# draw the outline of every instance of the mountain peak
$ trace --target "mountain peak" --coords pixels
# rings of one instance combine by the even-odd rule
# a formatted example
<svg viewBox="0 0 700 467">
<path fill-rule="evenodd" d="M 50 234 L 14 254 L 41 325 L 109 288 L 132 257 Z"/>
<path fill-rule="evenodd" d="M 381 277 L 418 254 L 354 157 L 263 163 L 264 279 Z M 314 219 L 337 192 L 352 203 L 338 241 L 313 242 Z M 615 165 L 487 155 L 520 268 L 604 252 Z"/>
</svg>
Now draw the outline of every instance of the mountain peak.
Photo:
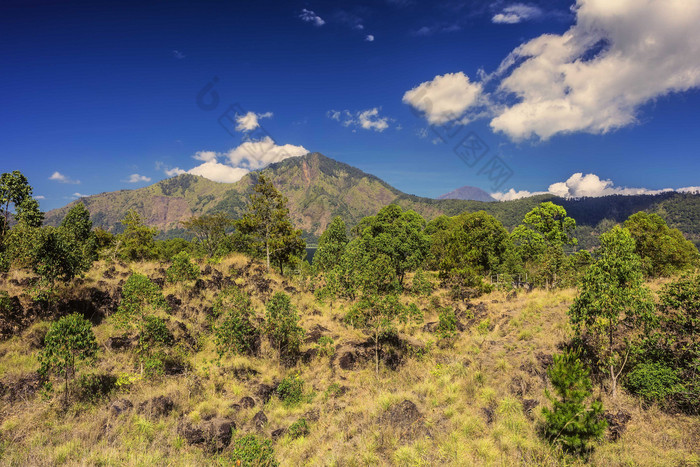
<svg viewBox="0 0 700 467">
<path fill-rule="evenodd" d="M 440 196 L 436 199 L 447 199 L 470 200 L 488 202 L 496 201 L 489 193 L 477 187 L 469 186 L 463 186 Z"/>
</svg>

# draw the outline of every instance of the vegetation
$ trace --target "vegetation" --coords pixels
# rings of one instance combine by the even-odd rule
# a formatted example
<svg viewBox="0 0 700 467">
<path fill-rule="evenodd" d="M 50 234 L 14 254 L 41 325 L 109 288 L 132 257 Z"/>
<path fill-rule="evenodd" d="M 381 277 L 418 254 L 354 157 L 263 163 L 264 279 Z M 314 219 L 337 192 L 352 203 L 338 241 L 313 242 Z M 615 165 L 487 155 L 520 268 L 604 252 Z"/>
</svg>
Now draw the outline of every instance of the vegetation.
<svg viewBox="0 0 700 467">
<path fill-rule="evenodd" d="M 266 309 L 264 332 L 269 338 L 272 344 L 276 349 L 281 362 L 284 357 L 295 356 L 299 351 L 304 333 L 304 329 L 298 324 L 299 318 L 296 308 L 292 304 L 288 295 L 281 292 L 276 292 L 267 304 Z"/>
<path fill-rule="evenodd" d="M 166 272 L 166 277 L 169 282 L 181 282 L 195 280 L 199 277 L 200 271 L 197 265 L 191 262 L 189 254 L 182 250 L 180 253 L 176 254 L 171 265 Z"/>
</svg>

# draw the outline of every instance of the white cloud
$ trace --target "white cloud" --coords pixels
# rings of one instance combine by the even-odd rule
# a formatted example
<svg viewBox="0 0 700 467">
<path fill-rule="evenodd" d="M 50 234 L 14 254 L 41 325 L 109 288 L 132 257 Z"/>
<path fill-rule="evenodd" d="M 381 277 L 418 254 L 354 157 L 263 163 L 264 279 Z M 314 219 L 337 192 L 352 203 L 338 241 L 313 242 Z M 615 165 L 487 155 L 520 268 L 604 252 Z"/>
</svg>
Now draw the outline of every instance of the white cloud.
<svg viewBox="0 0 700 467">
<path fill-rule="evenodd" d="M 255 141 L 247 141 L 230 151 L 225 155 L 233 166 L 239 166 L 250 170 L 254 170 L 262 168 L 272 163 L 279 162 L 287 158 L 301 156 L 310 152 L 302 146 L 297 146 L 289 144 L 281 145 L 277 145 L 268 135 L 261 140 Z"/>
<path fill-rule="evenodd" d="M 73 199 L 74 198 L 82 198 L 90 196 L 90 195 L 81 194 L 81 193 L 76 192 L 72 194 Z"/>
<path fill-rule="evenodd" d="M 379 115 L 381 107 L 376 107 L 370 109 L 352 112 L 348 110 L 339 111 L 333 110 L 327 112 L 327 117 L 333 120 L 340 121 L 343 117 L 342 125 L 346 127 L 353 127 L 353 133 L 357 127 L 367 130 L 373 130 L 378 132 L 382 132 L 388 128 L 395 120 L 389 117 L 383 117 Z"/>
<path fill-rule="evenodd" d="M 644 194 L 651 195 L 670 191 L 687 192 L 699 191 L 700 187 L 687 187 L 674 190 L 670 188 L 656 189 L 621 187 L 615 186 L 612 180 L 606 179 L 602 179 L 596 174 L 573 173 L 566 181 L 554 183 L 549 186 L 547 191 L 530 192 L 525 190 L 517 191 L 512 188 L 506 192 L 501 192 L 493 193 L 492 196 L 499 201 L 504 201 L 544 194 L 550 194 L 564 198 L 598 197 L 612 195 L 640 195 Z"/>
<path fill-rule="evenodd" d="M 67 176 L 57 171 L 55 171 L 49 178 L 49 180 L 57 181 L 61 183 L 72 184 L 80 184 L 80 180 L 74 180 Z"/>
<path fill-rule="evenodd" d="M 239 180 L 250 171 L 239 167 L 232 167 L 228 165 L 219 163 L 215 160 L 211 161 L 208 161 L 188 171 L 190 174 L 202 176 L 213 181 L 227 183 L 233 183 Z"/>
<path fill-rule="evenodd" d="M 236 131 L 243 132 L 248 132 L 256 129 L 260 126 L 259 119 L 265 118 L 269 118 L 273 116 L 273 112 L 267 112 L 261 114 L 250 111 L 243 115 L 236 115 L 236 123 L 237 121 Z"/>
<path fill-rule="evenodd" d="M 492 17 L 492 23 L 498 23 L 513 24 L 532 19 L 542 16 L 542 12 L 538 7 L 522 4 L 514 4 L 504 8 L 501 12 Z"/>
<path fill-rule="evenodd" d="M 129 176 L 129 177 L 126 181 L 129 183 L 150 182 L 151 178 L 146 176 L 135 173 Z"/>
<path fill-rule="evenodd" d="M 660 97 L 700 87 L 700 2 L 683 0 L 578 0 L 572 10 L 576 16 L 576 23 L 562 34 L 544 34 L 520 45 L 505 58 L 495 72 L 489 75 L 480 72 L 480 82 L 470 82 L 464 73 L 439 75 L 404 94 L 403 102 L 425 113 L 429 123 L 461 122 L 488 115 L 492 131 L 505 133 L 512 141 L 531 139 L 547 140 L 555 135 L 577 132 L 601 134 L 637 123 L 640 107 Z M 515 22 L 543 14 L 528 5 L 517 4 L 504 8 L 498 20 Z M 495 92 L 484 92 L 484 86 L 495 87 Z"/>
<path fill-rule="evenodd" d="M 206 162 L 216 161 L 217 154 L 213 151 L 199 151 L 193 156 L 193 159 Z"/>
<path fill-rule="evenodd" d="M 175 167 L 171 169 L 165 169 L 164 172 L 168 177 L 170 177 L 187 173 L 185 170 L 179 168 L 179 167 Z"/>
<path fill-rule="evenodd" d="M 41 195 L 38 195 L 33 197 L 37 200 L 41 200 L 45 199 L 45 196 Z"/>
<path fill-rule="evenodd" d="M 677 192 L 688 193 L 693 193 L 700 194 L 700 186 L 689 186 L 691 187 L 686 187 L 680 188 L 676 190 Z"/>
<path fill-rule="evenodd" d="M 315 26 L 319 27 L 324 25 L 325 21 L 313 11 L 307 9 L 303 9 L 299 16 L 299 18 L 306 22 L 312 22 Z"/>
<path fill-rule="evenodd" d="M 435 76 L 433 80 L 425 82 L 405 93 L 403 97 L 403 102 L 424 113 L 431 124 L 441 124 L 459 118 L 470 108 L 477 104 L 482 91 L 482 84 L 470 82 L 469 78 L 461 72 Z"/>
<path fill-rule="evenodd" d="M 373 42 L 375 39 L 374 35 L 370 34 L 365 37 L 365 41 L 369 42 Z"/>
<path fill-rule="evenodd" d="M 173 50 L 172 53 L 173 57 L 179 60 L 186 58 L 186 56 L 181 52 L 177 50 Z"/>
<path fill-rule="evenodd" d="M 636 123 L 639 106 L 668 93 L 685 91 L 700 86 L 700 6 L 700 2 L 679 0 L 578 0 L 575 8 L 577 23 L 563 34 L 544 34 L 517 47 L 502 63 L 500 70 L 511 70 L 509 75 L 500 82 L 500 91 L 516 96 L 519 102 L 504 107 L 491 122 L 492 130 L 504 133 L 515 141 L 535 137 L 545 140 L 556 134 L 581 131 L 598 134 Z"/>
</svg>

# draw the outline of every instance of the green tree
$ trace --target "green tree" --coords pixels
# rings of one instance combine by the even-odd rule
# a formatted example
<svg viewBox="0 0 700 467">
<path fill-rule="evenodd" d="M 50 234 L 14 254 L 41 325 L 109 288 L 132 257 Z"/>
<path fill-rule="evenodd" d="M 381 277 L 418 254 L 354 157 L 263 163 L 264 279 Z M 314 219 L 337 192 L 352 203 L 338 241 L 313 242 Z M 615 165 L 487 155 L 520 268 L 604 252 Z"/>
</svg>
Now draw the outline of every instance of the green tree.
<svg viewBox="0 0 700 467">
<path fill-rule="evenodd" d="M 636 253 L 640 256 L 646 275 L 651 276 L 669 276 L 676 272 L 691 268 L 697 265 L 700 258 L 698 250 L 693 243 L 685 239 L 682 233 L 677 229 L 671 229 L 659 215 L 639 212 L 629 217 L 624 225 L 630 232 L 636 243 Z"/>
<path fill-rule="evenodd" d="M 288 263 L 294 255 L 302 255 L 305 250 L 305 243 L 301 237 L 301 230 L 294 230 L 289 215 L 289 210 L 287 206 L 287 200 L 264 175 L 260 175 L 251 195 L 248 208 L 242 219 L 236 221 L 237 230 L 243 235 L 247 237 L 251 249 L 257 256 L 265 258 L 268 271 L 271 261 L 277 262 L 282 272 L 283 265 Z"/>
<path fill-rule="evenodd" d="M 249 297 L 237 287 L 233 286 L 221 292 L 217 297 L 213 307 L 215 317 L 219 317 L 218 322 L 214 327 L 215 342 L 220 359 L 225 353 L 242 354 L 250 353 L 255 350 L 257 338 L 259 334 L 253 323 L 255 313 Z"/>
<path fill-rule="evenodd" d="M 124 260 L 135 261 L 143 261 L 154 257 L 156 244 L 154 239 L 157 233 L 157 229 L 146 226 L 141 217 L 134 209 L 128 211 L 125 218 L 120 221 L 125 226 L 125 230 L 117 236 L 117 250 L 119 254 Z"/>
<path fill-rule="evenodd" d="M 588 451 L 589 441 L 597 439 L 601 437 L 607 425 L 603 416 L 603 409 L 601 401 L 593 401 L 587 408 L 585 401 L 590 398 L 592 385 L 587 371 L 580 360 L 578 352 L 568 351 L 563 354 L 554 356 L 554 365 L 547 371 L 557 397 L 553 396 L 546 389 L 546 396 L 552 402 L 553 408 L 543 408 L 545 437 L 555 444 L 561 444 L 565 451 L 577 454 L 582 454 Z"/>
<path fill-rule="evenodd" d="M 388 295 L 368 294 L 361 298 L 345 317 L 345 321 L 355 327 L 367 330 L 371 333 L 375 346 L 375 370 L 378 375 L 379 369 L 380 339 L 386 333 L 392 332 L 397 322 L 406 324 L 411 321 L 422 321 L 422 314 L 415 304 L 405 305 L 400 302 L 397 296 L 393 294 Z"/>
<path fill-rule="evenodd" d="M 573 235 L 576 225 L 575 220 L 568 216 L 564 208 L 551 202 L 543 202 L 526 214 L 522 224 L 516 227 L 511 234 L 511 239 L 525 262 L 529 263 L 530 270 L 539 276 L 552 286 L 556 286 L 562 269 L 565 263 L 564 247 L 568 246 L 572 247 L 577 244 L 577 239 Z"/>
<path fill-rule="evenodd" d="M 44 347 L 39 354 L 40 368 L 39 372 L 46 379 L 53 370 L 63 375 L 65 382 L 65 403 L 68 404 L 69 390 L 68 382 L 70 377 L 74 377 L 77 365 L 94 361 L 98 348 L 90 322 L 79 314 L 75 313 L 64 317 L 51 324 L 44 340 Z"/>
<path fill-rule="evenodd" d="M 276 292 L 268 302 L 266 306 L 266 312 L 264 328 L 264 332 L 269 338 L 273 346 L 277 349 L 280 361 L 286 356 L 294 355 L 298 353 L 303 338 L 305 333 L 303 328 L 298 323 L 300 318 L 295 307 L 291 303 L 289 296 L 282 292 Z"/>
<path fill-rule="evenodd" d="M 197 240 L 208 256 L 212 257 L 225 252 L 224 246 L 227 239 L 227 229 L 233 226 L 234 222 L 232 218 L 226 213 L 221 212 L 213 214 L 194 217 L 182 223 L 183 227 L 193 233 Z"/>
<path fill-rule="evenodd" d="M 344 252 L 348 241 L 347 231 L 345 223 L 340 216 L 336 216 L 328 226 L 320 238 L 317 251 L 314 255 L 313 262 L 314 267 L 319 271 L 325 272 L 330 270 L 339 263 Z"/>
<path fill-rule="evenodd" d="M 82 257 L 82 252 L 75 245 L 65 230 L 48 226 L 38 229 L 30 255 L 33 270 L 52 288 L 57 280 L 67 282 L 90 269 L 91 263 Z"/>
<path fill-rule="evenodd" d="M 590 337 L 597 353 L 599 364 L 608 371 L 611 383 L 611 393 L 615 398 L 618 379 L 625 368 L 630 352 L 643 338 L 653 320 L 653 300 L 649 289 L 645 286 L 639 258 L 635 252 L 635 242 L 628 230 L 617 226 L 601 236 L 601 247 L 598 259 L 588 269 L 580 284 L 579 293 L 569 311 L 570 318 L 578 336 L 586 334 Z"/>
<path fill-rule="evenodd" d="M 199 267 L 190 260 L 189 254 L 185 251 L 182 251 L 174 257 L 171 265 L 166 272 L 166 278 L 168 282 L 182 282 L 192 280 L 196 280 L 200 275 Z"/>
<path fill-rule="evenodd" d="M 424 231 L 426 222 L 420 215 L 413 211 L 404 211 L 398 206 L 393 204 L 382 208 L 376 216 L 365 217 L 355 229 L 362 242 L 360 245 L 370 256 L 385 255 L 388 259 L 401 286 L 407 272 L 412 271 L 420 267 L 427 255 L 431 241 Z"/>
<path fill-rule="evenodd" d="M 88 269 L 97 258 L 97 239 L 92 229 L 93 225 L 90 219 L 90 213 L 81 201 L 71 208 L 61 223 L 60 228 L 64 233 L 67 241 L 71 244 L 72 248 L 79 250 L 80 254 Z"/>
<path fill-rule="evenodd" d="M 17 211 L 36 209 L 38 213 L 38 204 L 35 199 L 33 203 L 27 201 L 32 200 L 32 188 L 29 184 L 27 178 L 19 171 L 14 171 L 10 173 L 4 173 L 0 175 L 0 208 L 3 214 L 2 228 L 0 238 L 3 238 L 9 228 L 9 217 L 11 213 L 10 207 L 12 204 Z M 31 222 L 30 225 L 37 226 L 42 224 L 40 220 L 37 225 Z"/>
</svg>

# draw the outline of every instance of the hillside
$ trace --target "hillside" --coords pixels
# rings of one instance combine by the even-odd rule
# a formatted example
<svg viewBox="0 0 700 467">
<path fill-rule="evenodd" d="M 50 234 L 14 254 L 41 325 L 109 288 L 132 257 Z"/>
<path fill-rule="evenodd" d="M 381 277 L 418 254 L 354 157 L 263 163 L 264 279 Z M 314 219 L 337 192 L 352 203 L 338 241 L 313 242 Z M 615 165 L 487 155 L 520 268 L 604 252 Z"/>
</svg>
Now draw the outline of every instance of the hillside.
<svg viewBox="0 0 700 467">
<path fill-rule="evenodd" d="M 51 318 L 25 291 L 32 277 L 17 271 L 0 278 L 0 288 L 13 296 L 15 314 L 4 315 L 3 325 L 17 318 L 9 340 L 3 326 L 0 342 L 0 465 L 237 465 L 232 450 L 236 440 L 249 433 L 270 441 L 280 465 L 561 465 L 564 461 L 538 434 L 542 408 L 550 406 L 544 390 L 552 387 L 546 373 L 554 355 L 573 336 L 566 312 L 575 295 L 574 289 L 513 294 L 494 292 L 473 302 L 453 301 L 446 289 L 436 289 L 429 298 L 404 294 L 400 300 L 415 302 L 425 313 L 425 322 L 399 326 L 397 337 L 382 343 L 380 370 L 376 375 L 371 337 L 347 325 L 343 320 L 351 302 L 320 303 L 302 280 L 265 274 L 259 265 L 237 254 L 215 265 L 200 264 L 204 272 L 200 282 L 174 285 L 165 283 L 163 265 L 153 263 L 116 264 L 96 263 L 87 276 L 64 290 L 57 305 L 58 315 L 78 311 L 92 321 L 99 348 L 97 363 L 80 369 L 81 378 L 72 383 L 71 407 L 64 411 L 61 380 L 57 378 L 53 395 L 42 397 L 37 373 L 39 353 Z M 596 383 L 593 395 L 602 399 L 611 426 L 588 462 L 593 465 L 697 465 L 700 428 L 697 417 L 665 413 L 655 406 L 647 408 L 624 391 L 614 400 Z M 231 285 L 249 295 L 260 323 L 272 292 L 287 290 L 307 332 L 301 349 L 302 359 L 288 367 L 277 362 L 276 351 L 264 338 L 254 355 L 225 355 L 219 360 L 212 331 L 211 305 L 222 290 Z M 161 285 L 170 309 L 158 311 L 174 340 L 169 351 L 176 360 L 167 366 L 163 375 L 148 377 L 139 372 L 135 350 L 136 333 L 117 328 L 112 318 L 121 297 L 122 284 L 132 271 L 145 274 Z M 454 339 L 440 339 L 434 329 L 440 307 L 455 307 L 459 331 Z M 276 387 L 289 376 L 302 381 L 303 396 L 294 404 L 283 402 Z"/>
<path fill-rule="evenodd" d="M 374 214 L 386 204 L 395 203 L 407 209 L 413 209 L 429 220 L 442 214 L 455 215 L 465 211 L 473 212 L 483 210 L 496 217 L 510 230 L 521 222 L 525 214 L 542 201 L 551 201 L 563 205 L 579 225 L 578 235 L 584 246 L 596 245 L 596 227 L 605 219 L 620 223 L 635 212 L 642 210 L 657 213 L 666 219 L 670 226 L 678 228 L 696 244 L 700 244 L 700 195 L 669 192 L 657 195 L 611 196 L 598 198 L 564 199 L 548 194 L 504 202 L 488 202 L 453 199 L 430 199 L 403 193 L 375 176 L 317 153 L 311 153 L 305 156 L 288 159 L 271 165 L 259 172 L 252 172 L 234 184 L 216 183 L 199 176 L 185 174 L 161 181 L 151 186 L 134 190 L 124 190 L 85 197 L 62 208 L 50 211 L 46 215 L 46 224 L 57 225 L 73 204 L 82 201 L 91 213 L 94 225 L 113 231 L 120 231 L 119 221 L 129 209 L 136 209 L 145 219 L 146 223 L 163 231 L 176 233 L 180 222 L 193 216 L 219 211 L 229 212 L 236 218 L 244 211 L 249 193 L 259 173 L 265 174 L 289 200 L 290 213 L 295 225 L 303 230 L 308 241 L 317 239 L 334 216 L 341 215 L 349 226 L 353 226 L 363 217 Z"/>
</svg>

